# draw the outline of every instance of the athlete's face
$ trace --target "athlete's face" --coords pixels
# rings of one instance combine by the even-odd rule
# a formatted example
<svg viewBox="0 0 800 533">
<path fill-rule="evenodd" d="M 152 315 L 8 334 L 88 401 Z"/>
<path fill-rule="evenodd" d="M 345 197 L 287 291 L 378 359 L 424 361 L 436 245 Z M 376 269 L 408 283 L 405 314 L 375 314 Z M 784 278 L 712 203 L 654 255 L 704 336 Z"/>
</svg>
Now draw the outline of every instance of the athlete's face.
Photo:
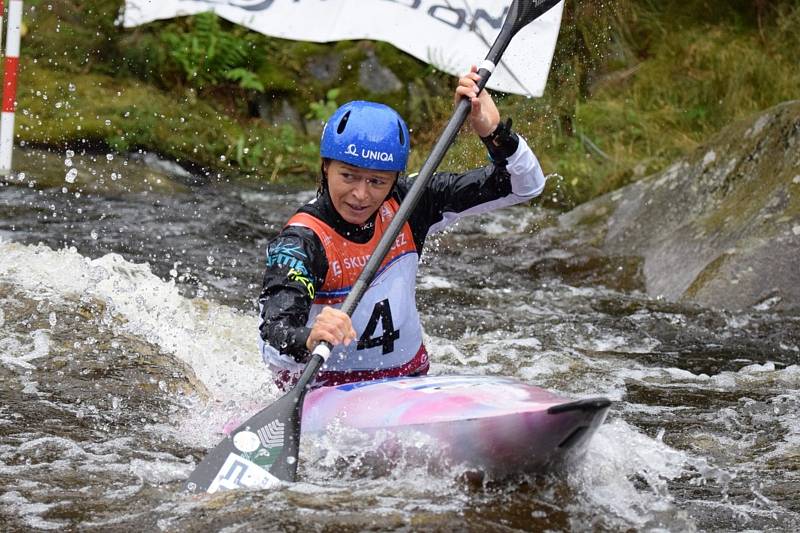
<svg viewBox="0 0 800 533">
<path fill-rule="evenodd" d="M 397 172 L 367 169 L 350 165 L 336 160 L 330 160 L 325 167 L 327 176 L 329 193 L 337 212 L 349 223 L 360 225 L 368 221 L 377 210 L 389 193 L 397 176 Z"/>
</svg>

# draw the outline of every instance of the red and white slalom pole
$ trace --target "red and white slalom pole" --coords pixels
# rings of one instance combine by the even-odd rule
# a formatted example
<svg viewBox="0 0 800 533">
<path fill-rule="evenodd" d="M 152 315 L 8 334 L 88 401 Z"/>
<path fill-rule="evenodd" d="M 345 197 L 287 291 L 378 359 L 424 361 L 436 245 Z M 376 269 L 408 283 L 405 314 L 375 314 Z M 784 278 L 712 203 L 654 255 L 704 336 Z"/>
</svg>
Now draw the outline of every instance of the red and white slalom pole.
<svg viewBox="0 0 800 533">
<path fill-rule="evenodd" d="M 20 35 L 22 19 L 23 5 L 23 0 L 10 0 L 8 7 L 8 27 L 6 39 L 6 53 L 4 65 L 2 100 L 2 115 L 0 115 L 0 175 L 8 175 L 11 171 L 14 134 L 14 115 L 16 104 L 16 95 L 20 45 Z"/>
</svg>

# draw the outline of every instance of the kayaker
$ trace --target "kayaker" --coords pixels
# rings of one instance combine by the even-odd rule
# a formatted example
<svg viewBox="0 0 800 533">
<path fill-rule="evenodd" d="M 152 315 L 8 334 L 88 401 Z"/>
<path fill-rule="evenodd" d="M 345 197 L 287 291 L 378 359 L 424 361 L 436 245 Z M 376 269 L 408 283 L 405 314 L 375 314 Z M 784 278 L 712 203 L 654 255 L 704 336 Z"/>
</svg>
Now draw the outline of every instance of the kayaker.
<svg viewBox="0 0 800 533">
<path fill-rule="evenodd" d="M 409 132 L 401 116 L 387 105 L 356 100 L 340 107 L 327 122 L 321 137 L 321 176 L 316 198 L 299 209 L 267 247 L 266 271 L 259 299 L 261 353 L 276 377 L 276 382 L 286 390 L 295 382 L 315 345 L 324 340 L 335 346 L 330 357 L 316 377 L 315 386 L 337 384 L 399 376 L 426 375 L 430 363 L 423 341 L 423 333 L 415 301 L 415 280 L 425 238 L 464 217 L 527 201 L 539 195 L 546 183 L 538 161 L 524 139 L 511 130 L 511 120 L 503 123 L 488 90 L 477 95 L 477 68 L 460 77 L 455 93 L 456 100 L 465 97 L 471 99 L 470 125 L 488 149 L 490 164 L 462 173 L 439 173 L 435 174 L 352 317 L 338 310 L 413 182 L 413 177 L 403 177 L 410 148 Z"/>
</svg>

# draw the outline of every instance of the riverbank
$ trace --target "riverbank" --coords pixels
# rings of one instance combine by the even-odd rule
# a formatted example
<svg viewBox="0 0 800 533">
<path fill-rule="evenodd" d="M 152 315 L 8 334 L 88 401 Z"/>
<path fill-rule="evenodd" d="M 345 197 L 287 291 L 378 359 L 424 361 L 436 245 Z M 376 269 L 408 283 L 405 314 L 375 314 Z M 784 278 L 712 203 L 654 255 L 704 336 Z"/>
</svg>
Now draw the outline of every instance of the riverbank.
<svg viewBox="0 0 800 533">
<path fill-rule="evenodd" d="M 675 161 L 667 170 L 585 203 L 560 217 L 557 226 L 541 233 L 549 248 L 559 250 L 558 256 L 543 256 L 529 268 L 534 277 L 558 271 L 571 285 L 600 284 L 624 291 L 642 291 L 653 297 L 672 302 L 690 302 L 711 308 L 784 312 L 800 310 L 800 272 L 796 266 L 800 250 L 800 100 L 782 104 L 728 127 L 690 155 Z"/>
<path fill-rule="evenodd" d="M 197 172 L 228 177 L 243 176 L 265 181 L 312 181 L 318 171 L 317 142 L 321 122 L 336 105 L 353 98 L 377 99 L 395 105 L 410 122 L 414 146 L 409 167 L 418 169 L 450 113 L 453 79 L 381 42 L 346 42 L 321 45 L 266 38 L 207 15 L 160 22 L 125 31 L 115 25 L 122 0 L 60 0 L 27 2 L 18 98 L 17 141 L 21 144 L 76 149 L 155 152 Z M 551 178 L 544 201 L 566 209 L 663 169 L 676 158 L 688 154 L 726 124 L 795 97 L 800 81 L 795 50 L 800 49 L 800 7 L 791 1 L 737 2 L 711 8 L 699 1 L 678 5 L 643 6 L 621 0 L 602 5 L 568 2 L 546 94 L 536 101 L 512 95 L 497 95 L 500 107 L 535 149 Z M 462 136 L 447 156 L 442 168 L 456 169 L 485 163 L 484 149 L 470 136 Z M 241 51 L 238 55 L 198 53 L 186 43 L 203 43 L 205 39 L 228 43 L 225 49 Z M 365 64 L 391 81 L 383 88 L 363 85 L 358 74 Z"/>
</svg>

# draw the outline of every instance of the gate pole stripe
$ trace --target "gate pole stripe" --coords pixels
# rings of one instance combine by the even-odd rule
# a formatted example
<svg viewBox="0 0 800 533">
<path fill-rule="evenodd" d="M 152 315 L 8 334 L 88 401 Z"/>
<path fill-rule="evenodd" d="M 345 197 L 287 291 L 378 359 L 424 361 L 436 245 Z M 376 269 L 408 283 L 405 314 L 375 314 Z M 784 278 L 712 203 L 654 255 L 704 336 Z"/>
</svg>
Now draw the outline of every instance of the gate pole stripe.
<svg viewBox="0 0 800 533">
<path fill-rule="evenodd" d="M 2 108 L 2 113 L 0 117 L 0 173 L 6 174 L 10 173 L 11 169 L 14 135 L 14 115 L 16 104 L 17 83 L 20 47 L 20 33 L 22 20 L 23 0 L 11 0 L 8 5 L 6 48 L 3 77 Z M 2 0 L 0 0 L 0 18 L 2 15 Z M 2 25 L 0 20 L 0 29 Z"/>
</svg>

